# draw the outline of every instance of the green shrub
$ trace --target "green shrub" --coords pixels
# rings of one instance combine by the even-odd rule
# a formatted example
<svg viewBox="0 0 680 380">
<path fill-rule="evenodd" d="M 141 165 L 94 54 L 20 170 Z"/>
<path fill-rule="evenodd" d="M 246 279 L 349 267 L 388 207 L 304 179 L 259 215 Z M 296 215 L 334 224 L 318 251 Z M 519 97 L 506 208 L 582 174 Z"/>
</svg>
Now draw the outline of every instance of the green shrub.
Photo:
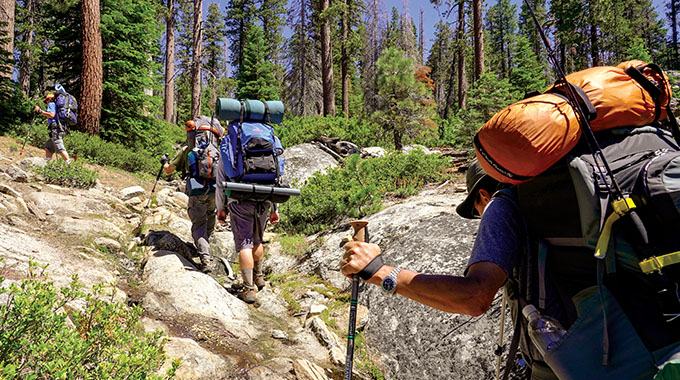
<svg viewBox="0 0 680 380">
<path fill-rule="evenodd" d="M 79 188 L 90 188 L 96 185 L 96 181 L 98 178 L 98 172 L 85 168 L 80 161 L 73 161 L 68 166 L 65 161 L 61 159 L 54 159 L 47 162 L 44 167 L 36 166 L 32 169 L 38 174 L 42 176 L 45 182 L 63 186 Z"/>
<path fill-rule="evenodd" d="M 350 141 L 361 147 L 377 145 L 387 147 L 391 144 L 391 140 L 382 137 L 382 130 L 378 125 L 369 121 L 360 119 L 355 117 L 347 119 L 343 117 L 326 117 L 316 116 L 314 117 L 296 117 L 286 118 L 282 124 L 275 126 L 276 135 L 280 138 L 284 147 L 288 147 L 303 143 L 312 141 L 319 136 L 323 134 L 329 137 L 337 137 L 343 140 Z"/>
<path fill-rule="evenodd" d="M 171 369 L 163 377 L 155 374 L 165 360 L 162 332 L 145 333 L 138 322 L 142 312 L 140 307 L 128 308 L 125 304 L 113 300 L 113 295 L 106 293 L 102 285 L 95 286 L 91 292 L 84 292 L 75 275 L 69 287 L 57 289 L 35 263 L 31 263 L 28 276 L 19 283 L 4 284 L 5 279 L 0 276 L 0 293 L 6 301 L 0 302 L 0 379 L 150 379 L 157 380 L 174 378 L 174 374 L 180 363 L 175 360 Z M 74 304 L 83 305 L 76 310 L 69 306 Z"/>
<path fill-rule="evenodd" d="M 445 180 L 448 175 L 445 170 L 449 165 L 449 159 L 438 154 L 428 155 L 417 149 L 406 155 L 399 153 L 393 153 L 384 157 L 361 160 L 358 155 L 353 155 L 344 160 L 344 167 L 331 169 L 325 174 L 318 173 L 309 179 L 307 184 L 301 188 L 301 196 L 292 198 L 280 207 L 282 217 L 278 227 L 291 233 L 312 234 L 335 224 L 346 218 L 359 218 L 381 210 L 383 196 L 390 195 L 403 197 L 417 193 L 425 184 Z"/>
</svg>

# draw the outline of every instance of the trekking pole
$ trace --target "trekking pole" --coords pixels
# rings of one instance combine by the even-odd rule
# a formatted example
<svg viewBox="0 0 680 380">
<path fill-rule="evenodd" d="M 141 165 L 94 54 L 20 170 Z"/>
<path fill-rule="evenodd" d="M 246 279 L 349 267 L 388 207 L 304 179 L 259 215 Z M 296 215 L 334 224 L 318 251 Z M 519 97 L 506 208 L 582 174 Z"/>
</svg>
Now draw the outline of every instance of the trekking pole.
<svg viewBox="0 0 680 380">
<path fill-rule="evenodd" d="M 359 285 L 359 277 L 357 273 L 352 276 L 352 290 L 350 304 L 350 309 L 348 335 L 345 380 L 351 380 L 352 378 L 353 357 L 354 349 L 354 338 L 355 334 Z M 349 222 L 355 232 L 351 240 L 365 242 L 369 241 L 367 226 L 368 222 L 360 220 Z"/>
<path fill-rule="evenodd" d="M 22 155 L 24 151 L 25 146 L 32 130 L 32 128 L 36 119 L 37 115 L 37 113 L 36 113 L 33 118 L 29 127 L 27 130 L 22 146 L 20 150 L 20 155 Z"/>
<path fill-rule="evenodd" d="M 165 163 L 162 163 L 158 173 L 155 179 L 154 185 L 153 185 L 151 193 L 149 197 L 149 199 L 146 206 L 145 205 L 145 209 L 149 207 L 151 202 L 152 196 L 155 191 L 158 181 L 163 172 L 164 167 Z M 161 156 L 167 160 L 168 159 L 168 155 L 167 153 Z"/>
</svg>

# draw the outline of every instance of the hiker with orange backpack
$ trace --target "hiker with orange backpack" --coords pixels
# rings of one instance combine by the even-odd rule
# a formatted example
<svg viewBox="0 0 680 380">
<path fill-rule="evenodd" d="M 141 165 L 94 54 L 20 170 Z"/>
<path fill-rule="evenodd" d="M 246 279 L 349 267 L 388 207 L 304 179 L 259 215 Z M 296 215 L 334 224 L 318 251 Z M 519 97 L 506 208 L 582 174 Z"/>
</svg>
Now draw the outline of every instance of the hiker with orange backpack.
<svg viewBox="0 0 680 380">
<path fill-rule="evenodd" d="M 187 144 L 171 161 L 165 156 L 160 160 L 166 174 L 171 174 L 178 169 L 186 179 L 185 193 L 189 196 L 188 207 L 188 214 L 192 224 L 192 236 L 200 258 L 201 270 L 205 273 L 212 273 L 215 269 L 216 261 L 210 253 L 209 239 L 214 229 L 216 210 L 215 200 L 216 180 L 216 171 L 219 160 L 219 142 L 225 133 L 219 121 L 210 117 L 202 116 L 186 122 Z"/>
</svg>

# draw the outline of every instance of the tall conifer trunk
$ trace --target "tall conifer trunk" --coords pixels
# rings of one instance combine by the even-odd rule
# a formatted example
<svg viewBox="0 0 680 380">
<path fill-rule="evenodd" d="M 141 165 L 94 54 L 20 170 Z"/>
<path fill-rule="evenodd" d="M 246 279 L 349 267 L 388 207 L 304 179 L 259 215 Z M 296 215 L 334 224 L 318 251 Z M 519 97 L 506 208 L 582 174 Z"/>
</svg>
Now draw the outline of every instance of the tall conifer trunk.
<svg viewBox="0 0 680 380">
<path fill-rule="evenodd" d="M 467 94 L 467 85 L 465 51 L 465 45 L 464 41 L 465 31 L 465 16 L 464 1 L 460 0 L 458 6 L 458 35 L 457 39 L 458 43 L 458 53 L 459 57 L 458 62 L 458 107 L 463 110 L 466 110 Z"/>
<path fill-rule="evenodd" d="M 335 100 L 333 84 L 333 68 L 331 42 L 330 20 L 326 14 L 322 22 L 321 29 L 321 43 L 322 47 L 321 52 L 323 99 L 323 112 L 324 116 L 330 115 L 335 116 Z M 323 14 L 329 7 L 329 0 L 319 0 L 320 8 L 319 15 Z"/>
<path fill-rule="evenodd" d="M 0 21 L 3 25 L 0 26 L 6 33 L 6 41 L 4 44 L 0 44 L 0 50 L 13 54 L 14 50 L 15 9 L 15 0 L 0 0 Z M 6 70 L 0 70 L 0 78 L 6 78 L 11 79 L 14 65 L 10 65 Z"/>
<path fill-rule="evenodd" d="M 193 44 L 191 79 L 191 118 L 193 119 L 199 117 L 201 112 L 201 76 L 202 44 L 202 35 L 201 31 L 202 21 L 202 16 L 203 0 L 194 0 L 193 3 L 194 7 Z"/>
<path fill-rule="evenodd" d="M 102 51 L 102 42 L 100 26 L 100 0 L 82 0 L 81 6 L 82 38 L 82 48 L 81 97 L 79 104 L 79 114 L 78 116 L 81 129 L 92 135 L 99 133 L 102 101 L 103 64 Z"/>
<path fill-rule="evenodd" d="M 344 7 L 342 17 L 342 36 L 341 59 L 341 68 L 342 90 L 342 102 L 343 112 L 347 120 L 349 117 L 349 85 L 348 64 L 349 59 L 347 55 L 348 26 L 348 0 L 343 0 Z"/>
<path fill-rule="evenodd" d="M 164 118 L 167 123 L 175 123 L 174 114 L 175 95 L 174 91 L 175 51 L 175 31 L 176 19 L 175 0 L 168 0 L 167 5 L 167 9 L 168 13 L 166 23 L 166 40 L 165 63 L 166 61 L 165 72 L 164 99 Z"/>
<path fill-rule="evenodd" d="M 32 61 L 32 52 L 30 48 L 26 48 L 21 54 L 19 66 L 19 85 L 22 91 L 25 96 L 30 96 L 30 87 L 31 83 L 30 81 Z M 35 0 L 25 0 L 25 7 L 27 15 L 27 27 L 23 36 L 23 40 L 28 46 L 32 46 L 33 44 L 35 29 L 34 31 L 35 17 L 34 13 L 35 5 Z"/>
<path fill-rule="evenodd" d="M 484 49 L 482 21 L 482 0 L 473 0 L 473 25 L 474 47 L 474 81 L 477 81 L 484 70 Z"/>
</svg>

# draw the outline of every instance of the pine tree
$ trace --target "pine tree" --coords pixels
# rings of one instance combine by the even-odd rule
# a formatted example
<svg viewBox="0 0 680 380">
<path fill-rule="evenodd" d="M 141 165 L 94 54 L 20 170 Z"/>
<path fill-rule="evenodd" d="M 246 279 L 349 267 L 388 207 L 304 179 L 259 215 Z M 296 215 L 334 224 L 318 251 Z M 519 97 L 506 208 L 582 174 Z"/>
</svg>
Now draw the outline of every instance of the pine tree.
<svg viewBox="0 0 680 380">
<path fill-rule="evenodd" d="M 328 116 L 326 115 L 335 116 L 335 104 L 333 63 L 331 37 L 331 32 L 330 28 L 331 22 L 331 15 L 328 11 L 330 3 L 330 0 L 318 0 L 316 16 L 319 32 L 319 36 L 321 44 L 321 65 L 323 96 L 323 115 Z"/>
<path fill-rule="evenodd" d="M 450 88 L 449 79 L 452 75 L 455 77 L 455 73 L 451 73 L 452 69 L 451 62 L 455 59 L 454 44 L 451 42 L 454 41 L 454 34 L 450 23 L 446 23 L 439 21 L 435 26 L 435 37 L 426 65 L 432 68 L 431 77 L 435 84 L 434 97 L 440 115 L 443 115 L 446 104 L 447 97 L 446 92 L 455 90 Z"/>
<path fill-rule="evenodd" d="M 279 96 L 274 64 L 266 59 L 267 54 L 262 47 L 264 44 L 264 34 L 259 25 L 252 25 L 249 29 L 243 51 L 243 62 L 237 78 L 238 92 L 238 99 L 278 100 Z"/>
<path fill-rule="evenodd" d="M 289 60 L 289 64 L 285 79 L 286 87 L 283 98 L 286 104 L 290 106 L 293 115 L 306 116 L 321 114 L 322 104 L 321 106 L 322 92 L 320 62 L 320 45 L 315 37 L 310 11 L 311 5 L 310 0 L 298 0 L 290 7 L 290 18 L 293 24 L 293 33 L 287 45 L 286 49 Z"/>
<path fill-rule="evenodd" d="M 519 28 L 519 34 L 524 36 L 529 42 L 532 50 L 536 57 L 545 57 L 543 43 L 536 27 L 536 24 L 525 2 L 523 0 L 521 4 L 518 24 Z M 545 0 L 530 0 L 529 2 L 539 23 L 542 25 L 546 22 L 546 4 Z"/>
<path fill-rule="evenodd" d="M 211 3 L 208 9 L 208 13 L 203 28 L 203 42 L 204 76 L 209 89 L 210 96 L 208 109 L 214 107 L 218 93 L 224 93 L 226 89 L 221 88 L 217 88 L 218 82 L 227 76 L 225 54 L 225 41 L 223 16 L 219 10 L 219 6 L 215 3 Z"/>
<path fill-rule="evenodd" d="M 488 38 L 489 53 L 487 54 L 490 70 L 494 71 L 499 74 L 501 78 L 510 78 L 511 72 L 514 46 L 516 38 L 516 6 L 511 4 L 509 0 L 498 0 L 498 2 L 489 9 L 486 16 L 486 26 Z"/>
<path fill-rule="evenodd" d="M 160 75 L 149 75 L 161 72 L 159 63 L 152 58 L 160 56 L 160 47 L 157 41 L 161 38 L 163 26 L 158 20 L 158 15 L 162 13 L 161 5 L 143 0 L 101 0 L 101 18 L 104 68 L 103 81 L 103 105 L 101 121 L 102 134 L 109 140 L 119 142 L 132 147 L 141 147 L 156 133 L 147 126 L 153 119 L 145 115 L 150 110 L 160 108 L 160 99 L 145 94 L 145 89 L 160 90 L 162 80 Z"/>
<path fill-rule="evenodd" d="M 379 34 L 379 13 L 378 0 L 368 0 L 367 11 L 368 15 L 367 26 L 363 44 L 364 48 L 361 64 L 361 87 L 364 98 L 364 112 L 371 113 L 376 109 L 377 103 L 377 91 L 375 86 L 376 70 L 376 63 L 380 53 L 381 46 Z"/>
<path fill-rule="evenodd" d="M 414 136 L 420 132 L 434 112 L 434 104 L 429 100 L 431 93 L 424 82 L 416 80 L 416 68 L 413 61 L 405 56 L 405 53 L 397 48 L 392 47 L 385 49 L 377 64 L 377 88 L 381 100 L 379 110 L 375 112 L 373 116 L 386 133 L 392 133 L 395 149 L 399 150 L 403 147 L 404 138 Z"/>
<path fill-rule="evenodd" d="M 543 91 L 546 86 L 546 79 L 542 64 L 535 55 L 532 49 L 531 42 L 525 36 L 521 35 L 517 37 L 517 43 L 515 53 L 515 59 L 514 61 L 515 67 L 510 76 L 510 83 L 512 84 L 514 92 L 522 94 L 532 91 Z"/>
<path fill-rule="evenodd" d="M 166 42 L 165 49 L 165 61 L 164 84 L 164 118 L 166 122 L 171 123 L 175 121 L 175 61 L 176 21 L 177 13 L 175 0 L 167 0 L 166 28 L 165 37 Z"/>
<path fill-rule="evenodd" d="M 231 53 L 231 63 L 236 75 L 243 63 L 243 52 L 246 42 L 246 37 L 256 15 L 256 7 L 253 0 L 229 0 L 226 9 L 225 21 L 226 31 Z"/>
<path fill-rule="evenodd" d="M 175 78 L 176 80 L 175 85 L 176 97 L 175 114 L 176 120 L 183 122 L 191 119 L 191 88 L 190 86 L 191 60 L 193 48 L 192 40 L 193 22 L 193 15 L 192 8 L 193 4 L 191 0 L 175 0 L 178 2 L 177 17 L 176 59 L 177 65 Z"/>
<path fill-rule="evenodd" d="M 15 49 L 20 52 L 19 67 L 19 85 L 24 95 L 29 97 L 32 93 L 32 84 L 34 88 L 36 83 L 32 83 L 32 78 L 38 57 L 41 52 L 37 37 L 39 25 L 37 6 L 38 0 L 26 0 L 22 2 L 18 2 L 16 11 L 17 15 Z"/>
</svg>

